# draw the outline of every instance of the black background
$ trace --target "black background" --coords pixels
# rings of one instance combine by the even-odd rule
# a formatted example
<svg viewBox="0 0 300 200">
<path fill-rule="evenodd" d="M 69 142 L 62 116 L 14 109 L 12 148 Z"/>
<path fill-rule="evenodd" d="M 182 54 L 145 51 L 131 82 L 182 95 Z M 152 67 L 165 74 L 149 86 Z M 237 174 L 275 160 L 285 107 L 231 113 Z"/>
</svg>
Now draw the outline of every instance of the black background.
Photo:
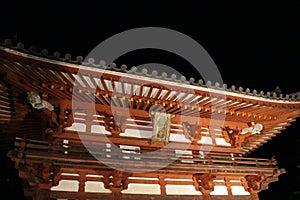
<svg viewBox="0 0 300 200">
<path fill-rule="evenodd" d="M 62 55 L 70 53 L 74 56 L 85 56 L 99 43 L 109 37 L 120 32 L 133 28 L 153 26 L 173 29 L 189 36 L 194 39 L 205 48 L 218 67 L 224 82 L 229 86 L 234 85 L 266 92 L 271 91 L 277 86 L 281 88 L 283 95 L 299 91 L 300 75 L 298 71 L 300 64 L 300 1 L 259 2 L 249 1 L 208 1 L 211 3 L 194 1 L 145 1 L 69 1 L 40 1 L 29 3 L 25 1 L 2 1 L 0 5 L 0 39 L 11 38 L 15 42 L 23 42 L 26 48 L 33 44 L 39 49 L 47 48 L 50 52 L 60 51 Z M 275 156 L 278 161 L 280 168 L 285 168 L 287 173 L 279 177 L 279 181 L 269 185 L 269 189 L 260 193 L 260 199 L 266 200 L 271 199 L 300 199 L 300 177 L 299 173 L 300 155 L 299 119 L 276 137 L 253 152 L 249 156 L 268 158 Z M 136 65 L 148 62 L 160 62 L 176 68 L 189 78 L 191 77 L 200 78 L 191 71 L 184 70 L 186 63 L 173 55 L 162 55 L 152 51 L 140 51 L 118 60 L 121 64 Z M 1 182 L 3 191 L 0 196 L 7 194 L 11 197 L 5 199 L 21 199 L 22 192 L 16 172 L 10 168 L 11 164 L 5 162 L 5 152 L 0 152 L 5 163 L 1 164 Z"/>
</svg>

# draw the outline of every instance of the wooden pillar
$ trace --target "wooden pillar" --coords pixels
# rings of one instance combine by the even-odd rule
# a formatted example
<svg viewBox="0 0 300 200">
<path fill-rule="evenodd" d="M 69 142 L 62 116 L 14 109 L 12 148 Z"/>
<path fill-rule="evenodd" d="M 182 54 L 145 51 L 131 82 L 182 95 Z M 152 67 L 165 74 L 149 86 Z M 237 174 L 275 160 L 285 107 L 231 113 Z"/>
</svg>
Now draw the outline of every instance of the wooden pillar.
<svg viewBox="0 0 300 200">
<path fill-rule="evenodd" d="M 106 130 L 110 132 L 111 132 L 113 137 L 119 137 L 119 134 L 125 131 L 126 125 L 126 115 L 125 115 L 121 112 L 115 112 L 114 114 L 102 113 L 100 114 L 104 115 L 104 125 Z"/>
<path fill-rule="evenodd" d="M 79 187 L 78 191 L 81 192 L 85 192 L 85 188 L 86 176 L 86 172 L 80 171 L 79 174 Z"/>
<path fill-rule="evenodd" d="M 111 200 L 121 200 L 122 198 L 122 190 L 127 189 L 128 187 L 129 182 L 128 178 L 130 175 L 131 174 L 121 172 L 121 171 L 116 170 L 111 173 L 112 174 L 106 174 L 104 177 L 105 179 L 103 180 L 106 188 L 109 187 L 109 188 L 112 192 L 111 196 Z M 112 175 L 113 179 L 109 179 L 109 176 Z"/>
<path fill-rule="evenodd" d="M 122 200 L 122 195 L 121 191 L 124 189 L 121 187 L 116 187 L 112 186 L 111 188 L 110 186 L 110 190 L 112 191 L 111 197 L 111 200 Z"/>
<path fill-rule="evenodd" d="M 202 196 L 203 200 L 212 200 L 210 193 L 212 191 L 210 190 L 201 189 Z"/>
<path fill-rule="evenodd" d="M 111 124 L 112 128 L 111 131 L 113 136 L 115 137 L 119 137 L 119 134 L 125 131 L 126 123 L 126 116 L 121 112 L 115 112 L 112 116 L 113 118 L 111 119 L 112 125 Z"/>
<path fill-rule="evenodd" d="M 213 146 L 214 145 L 216 145 L 216 141 L 215 130 L 213 130 L 217 128 L 218 127 L 210 126 L 209 127 L 209 134 L 211 138 Z"/>
<path fill-rule="evenodd" d="M 252 200 L 259 200 L 258 192 L 260 191 L 256 191 L 252 189 L 249 189 L 249 190 L 251 197 Z"/>
<path fill-rule="evenodd" d="M 160 187 L 161 195 L 166 195 L 166 184 L 164 180 L 164 177 L 160 176 L 158 177 L 159 179 L 159 183 Z"/>
<path fill-rule="evenodd" d="M 251 197 L 252 200 L 259 200 L 259 198 L 258 194 L 261 190 L 261 186 L 263 181 L 265 178 L 265 176 L 263 175 L 247 175 L 249 176 L 244 176 L 246 177 L 242 179 L 242 183 L 246 191 L 248 191 L 250 193 Z"/>
<path fill-rule="evenodd" d="M 66 115 L 65 110 L 66 112 L 66 105 L 64 104 L 62 105 L 60 105 L 59 108 L 59 114 L 58 119 L 59 117 L 59 122 L 58 122 L 59 124 L 58 131 L 63 132 L 64 126 L 65 128 Z"/>
<path fill-rule="evenodd" d="M 35 194 L 32 199 L 35 200 L 50 200 L 50 189 L 37 188 L 35 192 Z"/>
<path fill-rule="evenodd" d="M 66 127 L 71 127 L 74 122 L 74 116 L 73 115 L 74 113 L 72 109 L 66 109 L 65 112 L 67 118 L 66 123 Z"/>
<path fill-rule="evenodd" d="M 230 181 L 226 176 L 224 179 L 225 185 L 227 188 L 228 196 L 230 196 L 231 198 L 232 194 L 232 191 Z"/>
<path fill-rule="evenodd" d="M 93 110 L 87 110 L 86 114 L 86 118 L 85 122 L 86 126 L 86 133 L 89 133 L 87 134 L 91 133 L 94 117 L 93 118 L 94 112 Z"/>
<path fill-rule="evenodd" d="M 22 139 L 20 145 L 20 147 L 18 151 L 17 156 L 19 158 L 23 158 L 24 152 L 26 147 L 26 143 L 25 139 Z"/>
<path fill-rule="evenodd" d="M 196 191 L 201 191 L 202 195 L 202 199 L 205 200 L 212 200 L 210 194 L 214 189 L 213 177 L 214 178 L 216 177 L 210 173 L 205 173 L 203 174 L 199 173 L 198 173 L 193 175 L 193 183 L 195 187 Z"/>
<path fill-rule="evenodd" d="M 35 187 L 34 192 L 32 198 L 34 200 L 50 200 L 50 195 L 51 189 L 50 191 L 51 186 L 50 182 L 49 184 L 37 184 Z"/>
</svg>

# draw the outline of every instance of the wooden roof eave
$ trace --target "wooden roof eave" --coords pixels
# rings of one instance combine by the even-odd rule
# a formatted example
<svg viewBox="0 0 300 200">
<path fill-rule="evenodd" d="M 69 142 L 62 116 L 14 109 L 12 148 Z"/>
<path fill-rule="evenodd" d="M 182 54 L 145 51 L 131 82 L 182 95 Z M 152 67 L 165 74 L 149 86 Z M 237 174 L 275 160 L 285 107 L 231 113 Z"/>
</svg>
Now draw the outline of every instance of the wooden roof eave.
<svg viewBox="0 0 300 200">
<path fill-rule="evenodd" d="M 69 63 L 65 62 L 42 57 L 37 56 L 26 53 L 21 52 L 8 48 L 0 46 L 0 50 L 2 55 L 16 60 L 20 60 L 32 63 L 36 65 L 44 65 L 59 71 L 66 71 L 72 73 L 78 73 L 79 70 L 81 74 L 88 75 L 95 74 L 100 75 L 105 78 L 120 80 L 139 83 L 144 85 L 147 84 L 153 85 L 157 84 L 166 88 L 171 88 L 175 90 L 184 91 L 191 91 L 192 93 L 196 93 L 203 94 L 209 96 L 216 96 L 220 98 L 232 99 L 237 100 L 241 102 L 245 101 L 247 102 L 258 103 L 264 105 L 289 107 L 300 108 L 300 100 L 295 101 L 287 100 L 289 99 L 270 98 L 259 96 L 251 95 L 244 92 L 234 92 L 227 89 L 214 87 L 207 87 L 195 85 L 188 84 L 187 82 L 177 82 L 173 81 L 154 78 L 150 76 L 144 75 L 139 75 L 127 73 L 116 71 L 90 67 L 82 65 Z"/>
<path fill-rule="evenodd" d="M 2 58 L 5 58 L 5 64 L 14 66 L 16 64 L 9 61 L 17 61 L 26 65 L 26 69 L 28 72 L 30 66 L 44 66 L 47 72 L 39 74 L 41 76 L 48 76 L 54 80 L 54 79 L 62 84 L 69 81 L 69 85 L 71 82 L 66 78 L 60 80 L 48 71 L 55 70 L 59 72 L 65 72 L 69 74 L 80 72 L 82 75 L 91 76 L 91 74 L 101 75 L 105 78 L 112 80 L 120 80 L 141 85 L 150 85 L 152 89 L 154 86 L 169 89 L 168 94 L 172 91 L 188 91 L 205 96 L 210 96 L 212 97 L 198 104 L 200 105 L 204 104 L 209 107 L 220 107 L 220 108 L 228 106 L 228 112 L 232 112 L 238 116 L 242 112 L 245 107 L 246 109 L 246 113 L 254 114 L 254 119 L 239 120 L 239 127 L 244 129 L 247 121 L 261 121 L 262 119 L 255 118 L 255 113 L 258 117 L 260 113 L 270 114 L 271 119 L 263 119 L 263 124 L 267 125 L 276 126 L 276 123 L 285 122 L 289 118 L 295 118 L 299 116 L 300 112 L 300 101 L 285 99 L 275 99 L 258 96 L 255 96 L 240 92 L 229 91 L 221 88 L 212 88 L 173 81 L 154 78 L 150 76 L 144 75 L 127 73 L 116 71 L 90 67 L 82 65 L 69 63 L 61 61 L 53 60 L 21 52 L 7 48 L 0 47 L 0 53 Z M 33 83 L 22 84 L 13 76 L 11 76 L 12 71 L 7 78 L 7 79 L 21 88 L 28 90 L 34 89 L 34 91 L 45 90 L 46 92 L 53 93 L 53 95 L 63 97 L 68 100 L 71 100 L 72 90 L 65 93 L 62 91 L 54 91 L 48 88 L 34 84 L 36 77 L 29 76 L 28 81 L 33 81 Z M 225 105 L 221 102 L 215 105 L 209 102 L 215 97 L 221 99 L 226 99 L 225 101 Z M 263 143 L 257 142 L 255 144 L 249 143 L 249 145 L 245 146 L 246 151 L 255 149 L 258 145 Z M 234 115 L 232 119 L 229 119 L 230 115 L 225 119 L 232 124 L 237 119 Z M 99 91 L 100 94 L 104 94 L 114 95 L 105 88 L 105 91 Z M 76 86 L 79 90 L 84 91 L 85 89 L 89 92 L 94 91 L 83 87 Z M 158 99 L 161 101 L 172 104 L 172 101 L 165 99 L 166 95 L 165 95 L 164 99 Z M 79 100 L 88 101 L 89 97 L 85 98 L 79 98 Z M 243 102 L 247 102 L 250 104 L 246 104 L 244 108 Z M 191 111 L 185 111 L 188 115 Z M 140 96 L 136 98 L 140 101 Z M 226 103 L 228 100 L 231 103 Z M 252 104 L 255 106 L 248 106 Z M 203 114 L 201 117 L 205 117 Z"/>
</svg>

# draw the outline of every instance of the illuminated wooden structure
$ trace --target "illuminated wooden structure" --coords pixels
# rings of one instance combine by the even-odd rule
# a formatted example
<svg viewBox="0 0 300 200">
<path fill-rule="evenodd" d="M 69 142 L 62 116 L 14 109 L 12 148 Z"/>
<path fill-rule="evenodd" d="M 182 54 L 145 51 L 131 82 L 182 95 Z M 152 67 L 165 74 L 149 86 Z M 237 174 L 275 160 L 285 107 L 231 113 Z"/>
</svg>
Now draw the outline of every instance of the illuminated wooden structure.
<svg viewBox="0 0 300 200">
<path fill-rule="evenodd" d="M 155 71 L 150 74 L 145 70 L 139 71 L 135 68 L 127 70 L 125 66 L 118 68 L 113 65 L 104 67 L 96 64 L 91 59 L 85 64 L 80 57 L 73 61 L 69 55 L 62 59 L 57 52 L 51 57 L 45 49 L 41 53 L 24 49 L 21 43 L 13 47 L 8 40 L 0 47 L 1 83 L 1 126 L 16 134 L 15 148 L 7 154 L 14 162 L 24 183 L 24 195 L 33 199 L 186 199 L 258 199 L 258 192 L 268 188 L 268 184 L 278 180 L 278 176 L 283 173 L 285 169 L 278 169 L 276 159 L 248 158 L 247 154 L 265 143 L 292 123 L 300 114 L 300 104 L 299 97 L 272 93 L 257 92 L 233 87 L 229 88 L 225 85 L 197 82 L 164 74 L 158 75 Z M 61 190 L 63 181 L 75 184 L 75 190 Z M 88 185 L 98 183 L 96 191 L 87 191 Z M 184 192 L 180 187 L 189 189 L 193 192 Z M 242 188 L 244 195 L 238 194 L 237 190 Z M 161 124 L 157 118 L 162 118 L 166 122 Z M 152 188 L 147 191 L 140 188 Z"/>
</svg>

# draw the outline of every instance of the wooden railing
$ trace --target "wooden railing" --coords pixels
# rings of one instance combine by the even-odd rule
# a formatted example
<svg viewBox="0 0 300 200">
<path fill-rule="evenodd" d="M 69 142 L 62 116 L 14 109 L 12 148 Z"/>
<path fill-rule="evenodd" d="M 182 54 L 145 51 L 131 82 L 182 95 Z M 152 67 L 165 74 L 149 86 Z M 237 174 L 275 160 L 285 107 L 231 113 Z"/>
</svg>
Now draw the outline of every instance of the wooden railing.
<svg viewBox="0 0 300 200">
<path fill-rule="evenodd" d="M 191 152 L 176 153 L 174 150 L 166 149 L 160 149 L 155 151 L 143 150 L 134 150 L 127 146 L 121 148 L 112 144 L 100 143 L 96 143 L 89 146 L 85 146 L 81 144 L 70 143 L 68 140 L 58 140 L 53 142 L 16 138 L 15 143 L 16 150 L 18 153 L 17 157 L 22 158 L 27 155 L 37 155 L 47 157 L 57 157 L 62 156 L 66 158 L 77 158 L 89 160 L 101 159 L 106 160 L 108 159 L 113 160 L 118 160 L 139 162 L 144 162 L 167 163 L 165 162 L 188 165 L 190 164 L 197 165 L 214 165 L 233 166 L 257 167 L 257 166 L 261 167 L 272 168 L 276 167 L 277 162 L 274 158 L 270 159 L 258 158 L 234 157 L 230 155 L 226 156 L 205 155 L 191 154 Z"/>
</svg>

